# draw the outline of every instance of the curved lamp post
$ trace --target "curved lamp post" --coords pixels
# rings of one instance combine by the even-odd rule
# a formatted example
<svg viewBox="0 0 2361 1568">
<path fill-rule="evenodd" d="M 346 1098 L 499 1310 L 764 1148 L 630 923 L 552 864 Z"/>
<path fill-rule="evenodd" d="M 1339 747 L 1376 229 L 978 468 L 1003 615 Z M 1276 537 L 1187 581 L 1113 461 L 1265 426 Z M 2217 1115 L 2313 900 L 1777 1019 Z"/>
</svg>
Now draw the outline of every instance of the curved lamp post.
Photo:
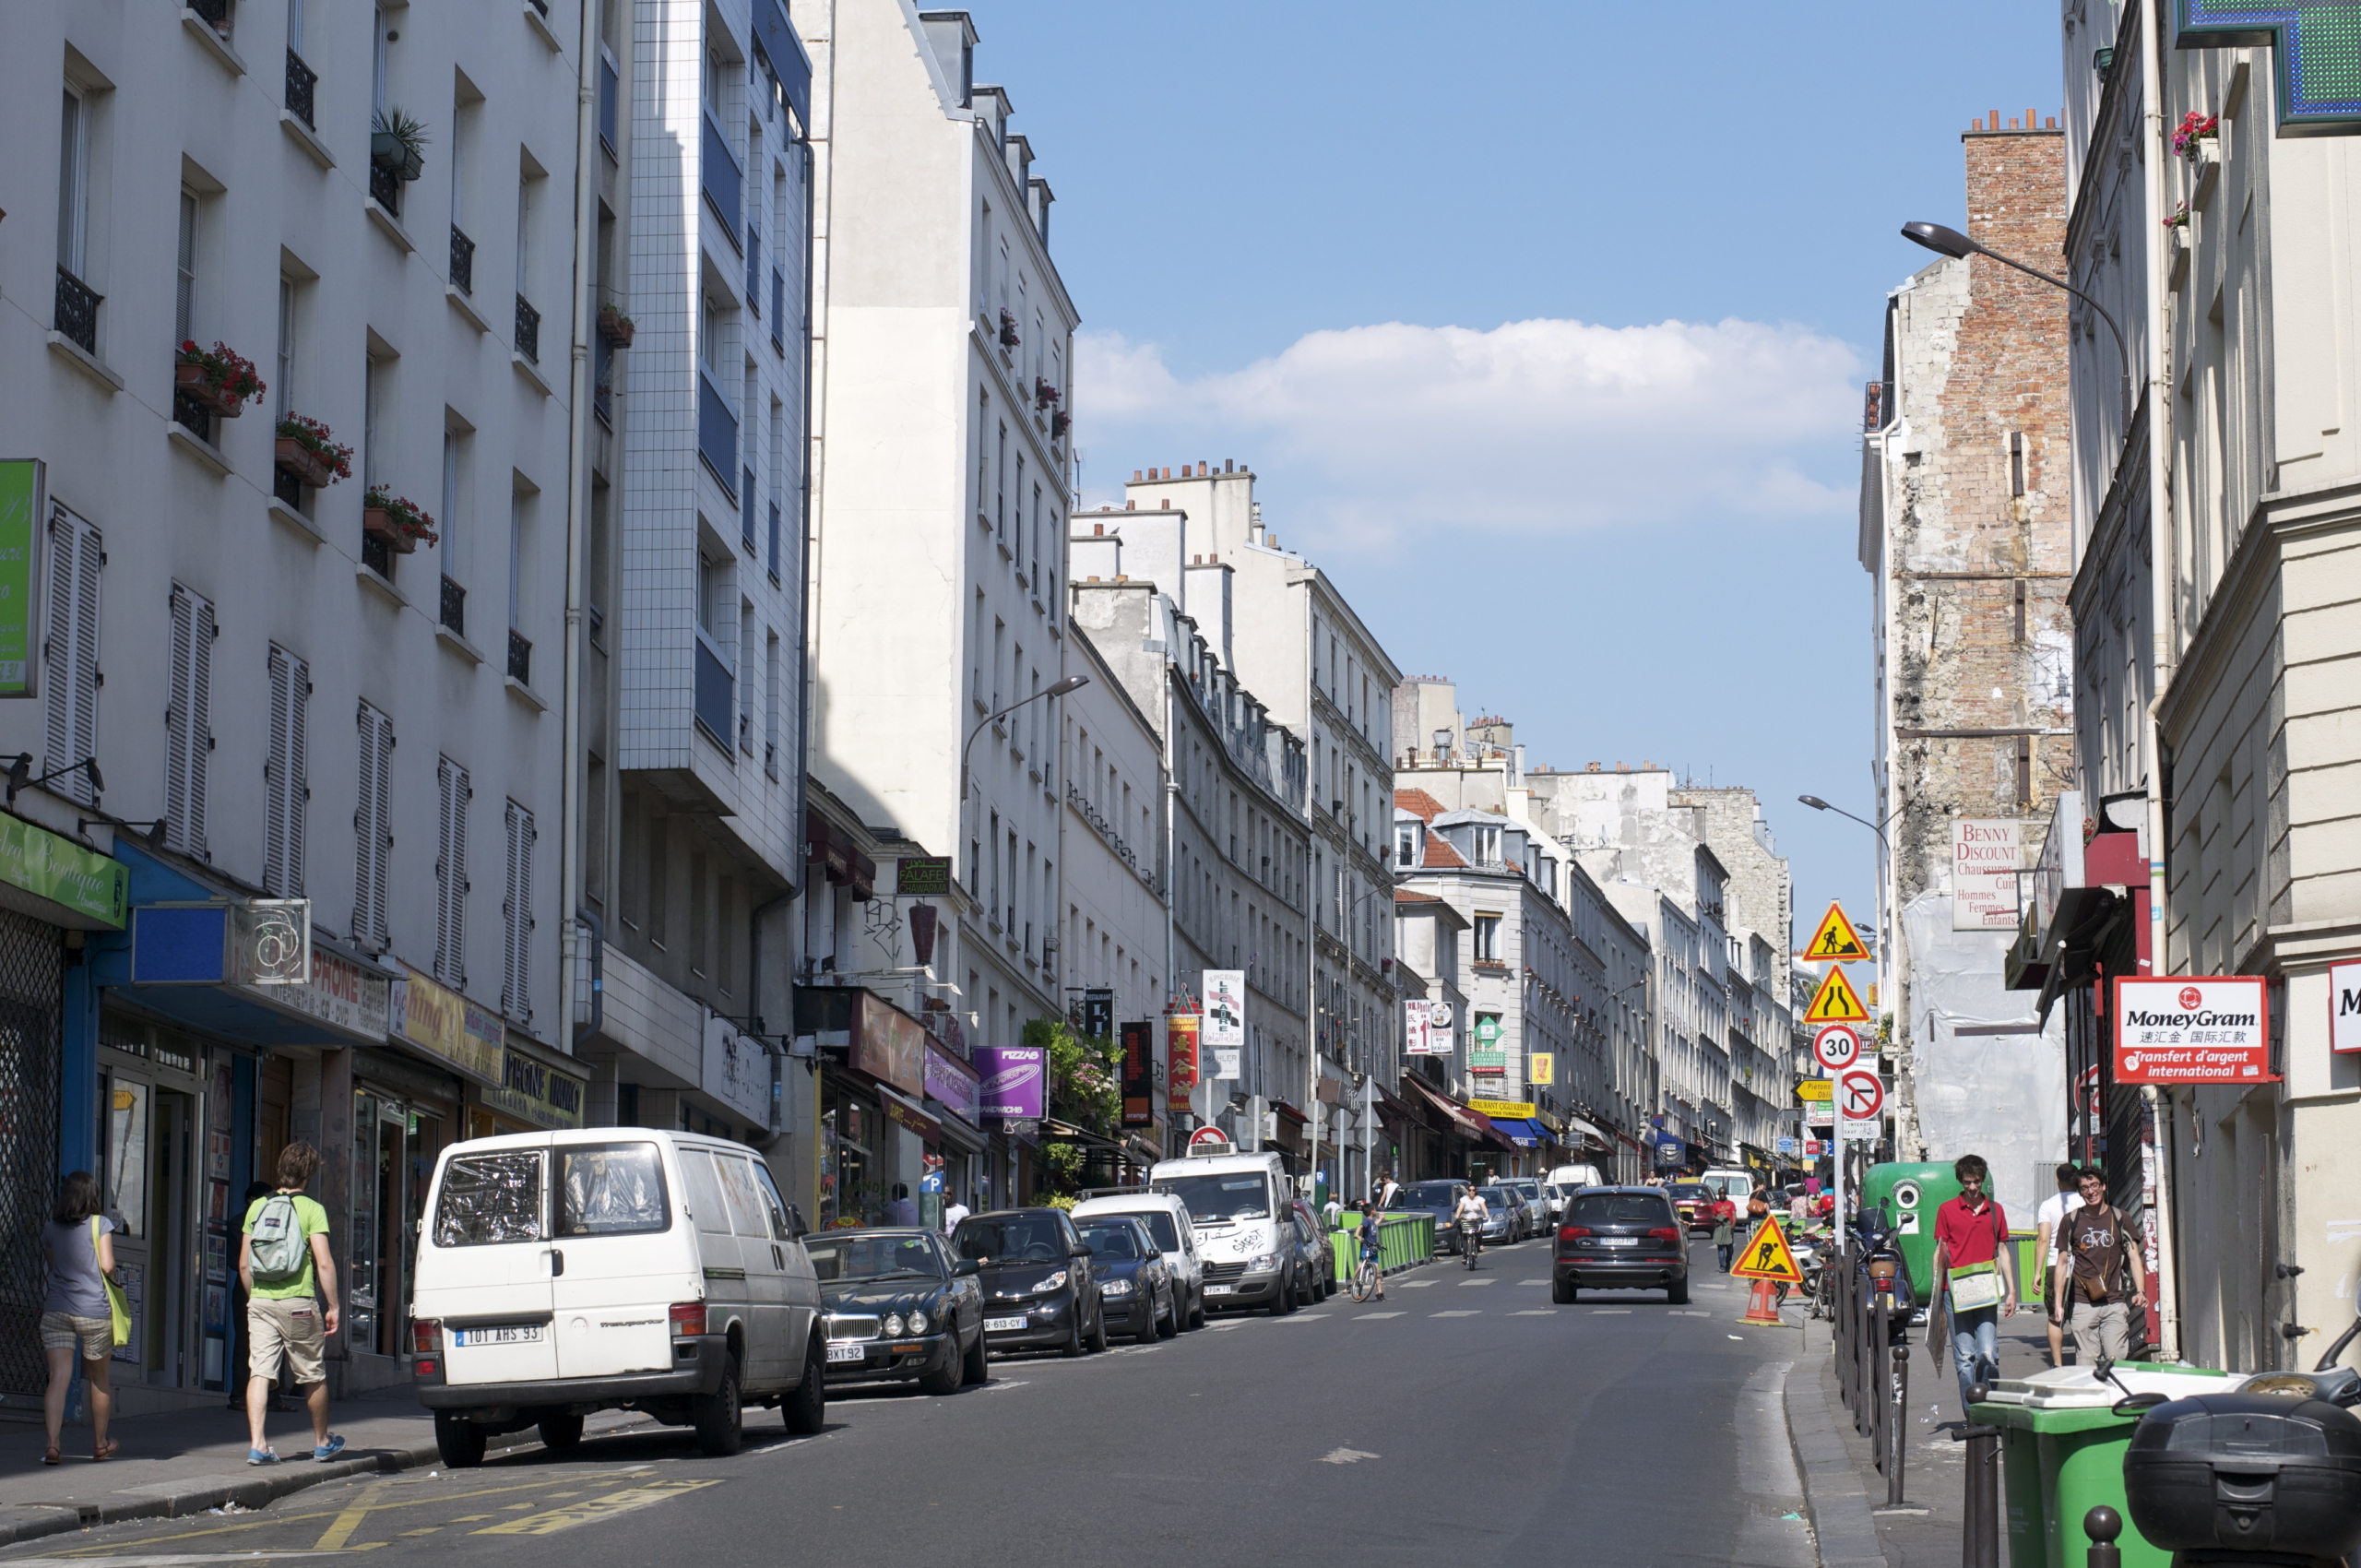
<svg viewBox="0 0 2361 1568">
<path fill-rule="evenodd" d="M 2128 345 L 2116 321 L 2094 298 L 2067 282 L 1992 250 L 1952 229 L 1930 222 L 1914 221 L 1904 223 L 1899 230 L 1904 238 L 1945 256 L 1962 260 L 1978 254 L 2064 291 L 2083 302 L 2105 322 L 2116 342 L 2122 363 L 2123 415 L 2128 428 L 2134 407 L 2132 365 Z M 1821 805 L 1817 809 L 1833 809 Z"/>
</svg>

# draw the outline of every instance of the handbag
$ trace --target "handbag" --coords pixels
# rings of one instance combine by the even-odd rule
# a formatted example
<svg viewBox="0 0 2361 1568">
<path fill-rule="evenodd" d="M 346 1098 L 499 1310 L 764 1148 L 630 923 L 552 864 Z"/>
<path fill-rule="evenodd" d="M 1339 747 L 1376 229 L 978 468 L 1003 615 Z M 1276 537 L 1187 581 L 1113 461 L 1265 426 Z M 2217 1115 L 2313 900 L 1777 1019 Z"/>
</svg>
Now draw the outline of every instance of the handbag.
<svg viewBox="0 0 2361 1568">
<path fill-rule="evenodd" d="M 117 1348 L 131 1343 L 133 1325 L 132 1316 L 125 1293 L 111 1276 L 101 1274 L 111 1310 L 113 1342 Z M 90 1219 L 92 1250 L 95 1264 L 97 1245 L 100 1239 L 99 1217 L 93 1215 Z"/>
<path fill-rule="evenodd" d="M 2003 1284 L 1995 1260 L 1966 1265 L 1952 1265 L 1949 1271 L 1949 1286 L 1953 1312 L 1967 1312 L 1998 1305 L 2001 1297 Z M 1998 1216 L 1992 1220 L 1997 1250 L 1999 1241 Z"/>
</svg>

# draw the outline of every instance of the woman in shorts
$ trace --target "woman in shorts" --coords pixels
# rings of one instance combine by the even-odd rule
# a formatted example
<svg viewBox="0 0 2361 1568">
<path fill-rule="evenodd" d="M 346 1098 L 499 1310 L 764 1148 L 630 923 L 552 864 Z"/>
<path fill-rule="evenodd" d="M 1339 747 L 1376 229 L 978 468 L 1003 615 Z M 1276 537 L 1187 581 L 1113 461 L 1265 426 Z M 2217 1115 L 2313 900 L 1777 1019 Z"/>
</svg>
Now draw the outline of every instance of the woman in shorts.
<svg viewBox="0 0 2361 1568">
<path fill-rule="evenodd" d="M 68 1174 L 42 1238 L 51 1273 L 39 1330 L 49 1370 L 44 1399 L 47 1442 L 43 1464 L 55 1466 L 63 1458 L 60 1444 L 66 1396 L 77 1352 L 89 1392 L 95 1460 L 108 1460 L 121 1446 L 107 1436 L 111 1408 L 110 1369 L 114 1348 L 113 1313 L 103 1278 L 115 1273 L 111 1221 L 96 1213 L 100 1194 L 95 1177 L 86 1170 Z"/>
</svg>

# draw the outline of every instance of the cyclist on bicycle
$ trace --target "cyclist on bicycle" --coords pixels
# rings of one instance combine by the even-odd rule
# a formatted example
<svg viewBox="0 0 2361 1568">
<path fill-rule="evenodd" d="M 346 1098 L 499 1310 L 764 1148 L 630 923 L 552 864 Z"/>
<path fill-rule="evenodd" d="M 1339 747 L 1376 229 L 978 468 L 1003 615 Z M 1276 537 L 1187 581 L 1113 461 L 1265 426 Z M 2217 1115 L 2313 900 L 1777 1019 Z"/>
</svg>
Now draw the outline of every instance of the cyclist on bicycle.
<svg viewBox="0 0 2361 1568">
<path fill-rule="evenodd" d="M 1489 1205 L 1478 1189 L 1470 1184 L 1462 1194 L 1453 1208 L 1453 1222 L 1458 1231 L 1460 1247 L 1471 1258 L 1480 1252 L 1484 1224 L 1490 1218 Z"/>
<path fill-rule="evenodd" d="M 1359 1205 L 1360 1216 L 1357 1232 L 1359 1247 L 1360 1265 L 1370 1272 L 1374 1285 L 1374 1298 L 1382 1301 L 1384 1298 L 1380 1247 L 1380 1213 L 1374 1204 L 1365 1201 Z"/>
</svg>

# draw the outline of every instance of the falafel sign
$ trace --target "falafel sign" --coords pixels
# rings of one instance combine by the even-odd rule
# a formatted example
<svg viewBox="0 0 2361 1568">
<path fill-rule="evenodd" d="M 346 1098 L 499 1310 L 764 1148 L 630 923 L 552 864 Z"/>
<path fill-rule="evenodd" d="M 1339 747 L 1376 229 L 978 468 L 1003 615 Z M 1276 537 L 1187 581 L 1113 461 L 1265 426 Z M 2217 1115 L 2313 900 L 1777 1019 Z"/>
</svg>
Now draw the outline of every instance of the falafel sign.
<svg viewBox="0 0 2361 1568">
<path fill-rule="evenodd" d="M 2120 1084 L 2239 1084 L 2278 1081 L 2270 1069 L 2270 1039 L 2265 980 L 2260 977 L 2117 978 L 2113 1001 L 2116 1032 L 2115 1081 Z"/>
</svg>

